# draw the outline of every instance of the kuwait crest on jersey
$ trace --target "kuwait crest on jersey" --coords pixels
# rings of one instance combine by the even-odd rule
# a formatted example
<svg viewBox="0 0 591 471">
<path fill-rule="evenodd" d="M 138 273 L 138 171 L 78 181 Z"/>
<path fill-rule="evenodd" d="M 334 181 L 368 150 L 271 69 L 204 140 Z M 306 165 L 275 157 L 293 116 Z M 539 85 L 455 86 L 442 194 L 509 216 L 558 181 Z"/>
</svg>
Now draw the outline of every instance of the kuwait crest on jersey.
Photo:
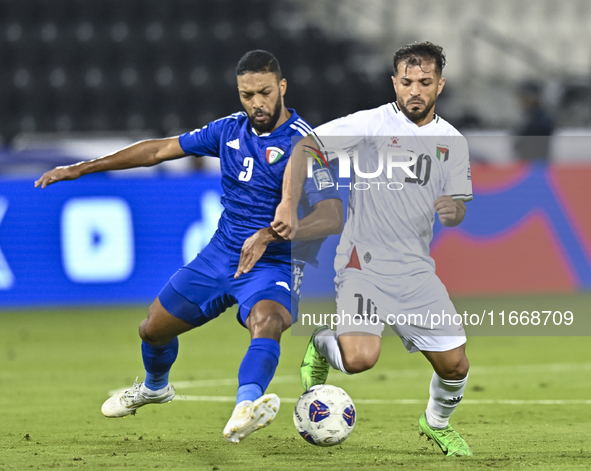
<svg viewBox="0 0 591 471">
<path fill-rule="evenodd" d="M 449 157 L 449 148 L 446 146 L 442 146 L 438 145 L 436 148 L 436 155 L 437 159 L 443 162 L 447 161 Z"/>
<path fill-rule="evenodd" d="M 277 162 L 282 158 L 284 154 L 284 150 L 279 147 L 271 146 L 266 149 L 266 159 L 269 164 L 273 164 Z"/>
</svg>

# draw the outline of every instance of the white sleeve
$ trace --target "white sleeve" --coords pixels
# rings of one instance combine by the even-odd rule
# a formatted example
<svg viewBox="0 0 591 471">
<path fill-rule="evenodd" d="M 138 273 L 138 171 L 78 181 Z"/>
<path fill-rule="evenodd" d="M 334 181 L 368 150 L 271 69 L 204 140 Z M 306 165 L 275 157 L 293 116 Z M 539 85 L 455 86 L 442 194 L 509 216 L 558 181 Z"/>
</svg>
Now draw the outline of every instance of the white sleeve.
<svg viewBox="0 0 591 471">
<path fill-rule="evenodd" d="M 370 132 L 372 115 L 369 110 L 365 110 L 340 118 L 334 120 L 315 128 L 312 134 L 317 143 L 324 148 L 337 148 L 342 149 L 348 152 L 369 137 L 373 136 Z M 335 158 L 335 155 L 328 155 L 329 159 Z"/>
<path fill-rule="evenodd" d="M 466 139 L 462 136 L 458 136 L 453 139 L 454 146 L 450 149 L 449 162 L 450 165 L 443 191 L 445 195 L 449 195 L 458 200 L 469 201 L 473 199 L 471 177 L 469 157 L 468 146 Z"/>
</svg>

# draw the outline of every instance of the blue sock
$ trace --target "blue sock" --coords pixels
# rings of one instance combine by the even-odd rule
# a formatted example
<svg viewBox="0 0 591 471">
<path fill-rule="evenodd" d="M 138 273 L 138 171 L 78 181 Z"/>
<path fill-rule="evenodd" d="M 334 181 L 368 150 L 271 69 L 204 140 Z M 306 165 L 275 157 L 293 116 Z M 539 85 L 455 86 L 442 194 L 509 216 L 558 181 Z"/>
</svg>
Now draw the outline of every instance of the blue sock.
<svg viewBox="0 0 591 471">
<path fill-rule="evenodd" d="M 146 377 L 144 383 L 145 387 L 153 391 L 161 389 L 167 386 L 169 373 L 172 366 L 177 357 L 179 344 L 177 336 L 172 341 L 165 345 L 161 346 L 154 346 L 142 341 L 142 347 L 141 347 L 144 366 L 146 371 Z"/>
<path fill-rule="evenodd" d="M 279 361 L 280 351 L 280 346 L 278 342 L 273 339 L 263 338 L 257 338 L 252 340 L 249 348 L 241 364 L 238 375 L 239 383 L 236 402 L 237 404 L 245 400 L 253 401 L 261 397 L 272 379 Z"/>
</svg>

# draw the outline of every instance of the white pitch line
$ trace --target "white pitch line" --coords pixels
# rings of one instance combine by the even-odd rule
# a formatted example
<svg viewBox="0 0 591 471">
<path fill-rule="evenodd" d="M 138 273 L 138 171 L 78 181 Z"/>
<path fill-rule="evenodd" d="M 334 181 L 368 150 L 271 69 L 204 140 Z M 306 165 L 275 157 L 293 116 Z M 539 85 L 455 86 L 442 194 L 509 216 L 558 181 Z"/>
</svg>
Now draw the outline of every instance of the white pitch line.
<svg viewBox="0 0 591 471">
<path fill-rule="evenodd" d="M 530 373 L 550 373 L 555 374 L 577 372 L 591 372 L 591 363 L 552 363 L 548 364 L 520 365 L 480 366 L 470 367 L 471 380 L 484 375 L 524 375 Z M 179 389 L 190 389 L 207 387 L 238 386 L 238 379 L 234 378 L 227 378 L 172 382 Z M 385 375 L 388 380 L 418 378 L 422 377 L 431 378 L 432 372 L 427 368 L 398 370 L 384 369 L 376 370 L 373 374 Z M 272 384 L 289 383 L 299 383 L 299 376 L 293 375 L 283 375 L 273 377 Z M 352 380 L 359 381 L 357 375 L 350 376 L 337 372 L 339 382 Z M 109 396 L 129 388 L 124 387 L 108 391 Z M 198 397 L 210 397 L 208 396 L 194 396 Z"/>
<path fill-rule="evenodd" d="M 591 405 L 591 400 L 486 400 L 488 399 L 476 400 L 464 399 L 461 404 L 474 405 Z M 395 405 L 426 404 L 428 399 L 394 399 L 390 400 L 384 399 L 355 399 L 354 404 L 373 405 Z M 174 400 L 204 402 L 227 402 L 231 403 L 236 401 L 235 396 L 206 396 L 184 395 L 177 395 Z M 282 403 L 295 404 L 298 399 L 290 398 L 281 398 Z"/>
<path fill-rule="evenodd" d="M 238 386 L 238 380 L 237 377 L 234 378 L 202 380 L 182 381 L 174 381 L 173 384 L 176 389 L 192 389 L 206 387 L 233 386 L 237 388 Z M 282 376 L 276 376 L 272 379 L 273 384 L 288 383 L 294 383 L 299 384 L 300 380 L 299 376 L 291 375 L 286 375 Z M 120 388 L 111 390 L 108 392 L 109 396 L 130 388 Z"/>
</svg>

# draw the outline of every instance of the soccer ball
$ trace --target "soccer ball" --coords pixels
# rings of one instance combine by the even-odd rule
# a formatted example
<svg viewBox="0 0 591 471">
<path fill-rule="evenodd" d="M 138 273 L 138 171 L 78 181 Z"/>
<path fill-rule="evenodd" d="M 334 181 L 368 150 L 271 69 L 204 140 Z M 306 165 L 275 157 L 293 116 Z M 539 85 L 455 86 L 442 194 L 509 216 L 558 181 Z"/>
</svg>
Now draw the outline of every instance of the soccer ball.
<svg viewBox="0 0 591 471">
<path fill-rule="evenodd" d="M 308 390 L 299 398 L 294 411 L 294 423 L 300 435 L 309 443 L 319 446 L 331 446 L 341 443 L 348 438 L 355 425 L 356 415 L 354 404 L 348 394 L 341 388 L 331 385 L 317 385 Z"/>
</svg>

